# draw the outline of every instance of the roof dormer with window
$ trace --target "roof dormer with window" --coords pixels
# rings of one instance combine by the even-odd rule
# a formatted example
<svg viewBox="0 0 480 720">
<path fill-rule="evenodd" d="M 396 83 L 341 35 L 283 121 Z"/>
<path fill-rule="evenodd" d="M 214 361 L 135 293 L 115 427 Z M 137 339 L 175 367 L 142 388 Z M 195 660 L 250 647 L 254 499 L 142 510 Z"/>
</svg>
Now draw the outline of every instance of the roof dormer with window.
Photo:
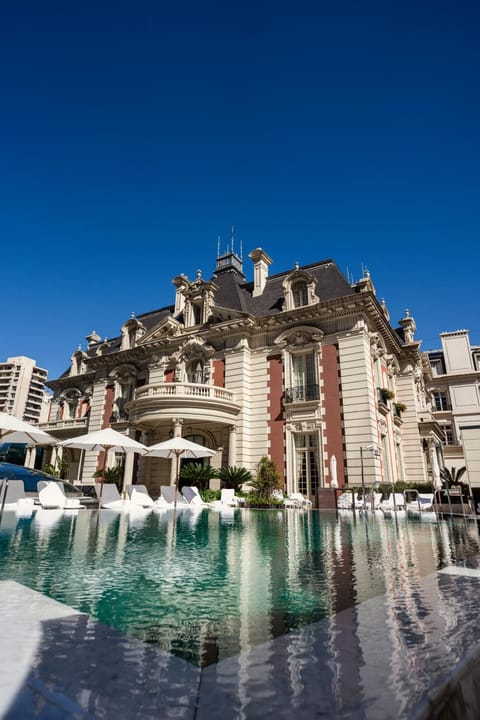
<svg viewBox="0 0 480 720">
<path fill-rule="evenodd" d="M 145 332 L 145 326 L 140 321 L 135 318 L 134 313 L 132 313 L 130 319 L 125 322 L 121 329 L 122 336 L 121 345 L 121 350 L 127 350 L 132 349 L 136 346 L 138 342 L 143 336 Z"/>
<path fill-rule="evenodd" d="M 319 298 L 316 292 L 316 280 L 310 272 L 299 268 L 297 263 L 295 270 L 286 277 L 283 283 L 284 296 L 285 300 L 285 308 L 287 311 L 314 304 L 319 303 Z"/>
</svg>

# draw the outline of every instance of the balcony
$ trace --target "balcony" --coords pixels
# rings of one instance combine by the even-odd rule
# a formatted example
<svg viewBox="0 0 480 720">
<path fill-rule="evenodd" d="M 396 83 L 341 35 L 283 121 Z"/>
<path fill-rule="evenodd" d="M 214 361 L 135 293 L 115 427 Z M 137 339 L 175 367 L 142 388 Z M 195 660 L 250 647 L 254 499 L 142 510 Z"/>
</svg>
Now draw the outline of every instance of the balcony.
<svg viewBox="0 0 480 720">
<path fill-rule="evenodd" d="M 51 421 L 40 423 L 39 427 L 44 431 L 60 438 L 65 438 L 72 437 L 85 431 L 86 432 L 88 428 L 88 416 L 69 419 L 63 419 L 55 421 Z"/>
<path fill-rule="evenodd" d="M 292 403 L 318 401 L 320 398 L 319 387 L 316 383 L 311 385 L 304 385 L 288 388 L 285 391 L 285 403 Z"/>
<path fill-rule="evenodd" d="M 233 421 L 240 411 L 240 405 L 236 402 L 234 393 L 222 387 L 204 384 L 186 383 L 161 383 L 146 385 L 137 389 L 135 399 L 126 404 L 125 408 L 128 413 L 129 421 L 135 423 L 155 427 L 163 421 L 171 422 L 172 414 L 179 413 L 183 417 L 200 421 L 210 421 L 224 423 Z"/>
</svg>

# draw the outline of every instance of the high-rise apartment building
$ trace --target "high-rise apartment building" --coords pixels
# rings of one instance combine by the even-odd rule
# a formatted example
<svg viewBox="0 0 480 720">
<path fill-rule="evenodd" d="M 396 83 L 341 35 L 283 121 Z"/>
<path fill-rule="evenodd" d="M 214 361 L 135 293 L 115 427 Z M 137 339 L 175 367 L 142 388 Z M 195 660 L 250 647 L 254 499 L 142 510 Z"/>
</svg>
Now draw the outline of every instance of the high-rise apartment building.
<svg viewBox="0 0 480 720">
<path fill-rule="evenodd" d="M 7 358 L 6 362 L 0 364 L 0 409 L 4 409 L 16 417 L 32 423 L 37 423 L 45 419 L 42 412 L 45 405 L 45 385 L 47 378 L 47 370 L 37 367 L 35 360 L 22 356 Z"/>
</svg>

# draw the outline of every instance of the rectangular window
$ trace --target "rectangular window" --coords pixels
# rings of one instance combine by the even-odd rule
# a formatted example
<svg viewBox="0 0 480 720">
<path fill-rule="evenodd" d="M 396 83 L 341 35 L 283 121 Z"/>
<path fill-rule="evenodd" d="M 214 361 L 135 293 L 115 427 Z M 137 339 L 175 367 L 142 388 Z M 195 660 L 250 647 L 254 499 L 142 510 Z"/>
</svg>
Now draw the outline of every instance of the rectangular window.
<svg viewBox="0 0 480 720">
<path fill-rule="evenodd" d="M 444 444 L 447 446 L 451 445 L 455 445 L 455 439 L 453 426 L 450 424 L 446 424 L 441 426 L 445 434 L 445 439 Z"/>
<path fill-rule="evenodd" d="M 450 405 L 448 401 L 448 396 L 446 391 L 437 391 L 433 393 L 435 408 L 436 411 L 445 411 L 450 409 Z"/>
<path fill-rule="evenodd" d="M 445 370 L 444 368 L 443 361 L 440 359 L 433 359 L 435 360 L 430 360 L 430 362 L 432 370 L 432 375 L 435 376 L 441 375 L 445 374 Z"/>
</svg>

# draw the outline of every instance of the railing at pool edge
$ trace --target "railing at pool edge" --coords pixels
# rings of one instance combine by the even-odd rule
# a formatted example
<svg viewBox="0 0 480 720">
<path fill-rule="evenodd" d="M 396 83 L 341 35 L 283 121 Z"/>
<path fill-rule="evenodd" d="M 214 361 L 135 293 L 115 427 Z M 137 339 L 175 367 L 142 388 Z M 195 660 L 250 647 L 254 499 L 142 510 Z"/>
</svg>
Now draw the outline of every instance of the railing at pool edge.
<svg viewBox="0 0 480 720">
<path fill-rule="evenodd" d="M 8 487 L 8 478 L 4 477 L 2 481 L 1 489 L 2 495 L 2 502 L 0 510 L 0 519 L 3 515 L 4 507 L 5 505 Z"/>
</svg>

